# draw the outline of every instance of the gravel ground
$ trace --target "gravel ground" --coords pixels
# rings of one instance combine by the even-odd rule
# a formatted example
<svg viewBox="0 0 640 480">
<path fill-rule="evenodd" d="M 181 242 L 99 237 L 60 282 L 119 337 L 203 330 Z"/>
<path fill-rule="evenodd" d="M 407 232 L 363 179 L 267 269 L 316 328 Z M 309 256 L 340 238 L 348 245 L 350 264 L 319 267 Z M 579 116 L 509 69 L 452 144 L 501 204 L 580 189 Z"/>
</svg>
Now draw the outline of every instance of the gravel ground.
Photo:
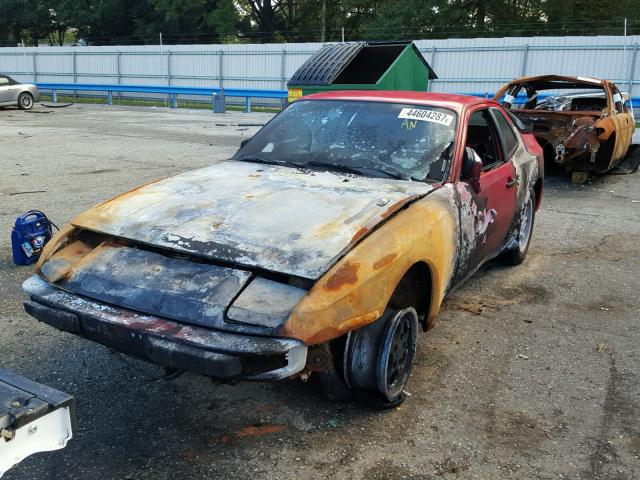
<svg viewBox="0 0 640 480">
<path fill-rule="evenodd" d="M 16 216 L 32 207 L 42 209 L 59 225 L 97 202 L 149 180 L 207 164 L 230 155 L 242 139 L 258 128 L 239 124 L 263 124 L 270 115 L 237 113 L 214 116 L 211 112 L 122 107 L 74 106 L 56 110 L 39 107 L 29 114 L 12 109 L 0 110 L 0 339 L 0 365 L 76 396 L 79 430 L 65 450 L 31 456 L 8 473 L 5 479 L 174 479 L 249 478 L 264 479 L 319 478 L 352 479 L 639 479 L 640 473 L 640 296 L 638 289 L 640 265 L 640 174 L 602 176 L 583 186 L 571 186 L 565 175 L 549 174 L 527 262 L 514 269 L 490 264 L 446 300 L 437 328 L 421 337 L 407 403 L 391 412 L 373 412 L 353 403 L 333 403 L 320 399 L 313 385 L 291 380 L 275 384 L 217 385 L 205 378 L 188 374 L 167 381 L 161 369 L 41 324 L 23 312 L 20 284 L 33 270 L 11 264 L 10 229 Z"/>
</svg>

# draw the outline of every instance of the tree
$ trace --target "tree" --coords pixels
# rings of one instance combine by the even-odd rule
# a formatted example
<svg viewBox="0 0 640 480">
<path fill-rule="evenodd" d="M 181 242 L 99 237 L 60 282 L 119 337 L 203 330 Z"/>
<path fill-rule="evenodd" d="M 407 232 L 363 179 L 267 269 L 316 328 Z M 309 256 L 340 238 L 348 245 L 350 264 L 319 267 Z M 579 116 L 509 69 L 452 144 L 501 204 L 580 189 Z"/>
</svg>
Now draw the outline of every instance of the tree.
<svg viewBox="0 0 640 480">
<path fill-rule="evenodd" d="M 158 43 L 160 31 L 166 43 L 230 42 L 235 41 L 319 41 L 326 30 L 327 41 L 339 41 L 343 27 L 348 40 L 391 40 L 480 36 L 622 34 L 623 17 L 629 17 L 629 31 L 636 34 L 640 27 L 640 2 L 636 0 L 620 0 L 616 3 L 595 3 L 591 0 L 47 0 L 0 0 L 0 43 L 15 45 L 24 40 L 28 44 L 35 45 L 44 40 L 61 46 L 70 32 L 94 45 L 115 44 Z"/>
<path fill-rule="evenodd" d="M 242 14 L 250 18 L 257 26 L 260 39 L 262 43 L 270 43 L 274 41 L 276 14 L 281 11 L 286 6 L 287 2 L 282 0 L 239 0 L 238 5 Z"/>
</svg>

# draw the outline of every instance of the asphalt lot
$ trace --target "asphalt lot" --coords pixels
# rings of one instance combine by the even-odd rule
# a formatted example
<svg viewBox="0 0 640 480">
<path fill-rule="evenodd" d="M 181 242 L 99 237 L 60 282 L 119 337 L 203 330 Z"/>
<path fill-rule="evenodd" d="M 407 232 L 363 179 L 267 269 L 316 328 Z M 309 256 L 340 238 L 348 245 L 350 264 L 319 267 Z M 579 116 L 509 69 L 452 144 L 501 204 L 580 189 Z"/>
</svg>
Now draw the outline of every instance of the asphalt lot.
<svg viewBox="0 0 640 480">
<path fill-rule="evenodd" d="M 12 265 L 9 234 L 16 216 L 31 208 L 43 209 L 58 225 L 100 201 L 149 180 L 204 165 L 232 154 L 242 139 L 258 128 L 239 124 L 263 124 L 269 115 L 121 107 L 75 106 L 56 110 L 40 107 L 29 113 L 6 108 L 0 114 L 0 365 L 76 396 L 79 431 L 65 450 L 33 455 L 8 473 L 5 479 L 170 479 L 251 478 L 264 479 L 321 478 L 352 479 L 606 479 L 631 480 L 640 478 L 640 193 L 640 174 L 602 176 L 583 186 L 572 186 L 565 176 L 553 172 L 547 177 L 545 195 L 527 261 L 515 269 L 490 264 L 446 300 L 438 327 L 420 338 L 416 365 L 408 388 L 412 397 L 397 410 L 375 413 L 356 404 L 328 402 L 320 398 L 312 385 L 294 381 L 271 384 L 218 385 L 190 373 L 173 380 L 163 379 L 163 370 L 38 323 L 23 311 L 20 283 L 32 273 L 32 268 Z"/>
</svg>

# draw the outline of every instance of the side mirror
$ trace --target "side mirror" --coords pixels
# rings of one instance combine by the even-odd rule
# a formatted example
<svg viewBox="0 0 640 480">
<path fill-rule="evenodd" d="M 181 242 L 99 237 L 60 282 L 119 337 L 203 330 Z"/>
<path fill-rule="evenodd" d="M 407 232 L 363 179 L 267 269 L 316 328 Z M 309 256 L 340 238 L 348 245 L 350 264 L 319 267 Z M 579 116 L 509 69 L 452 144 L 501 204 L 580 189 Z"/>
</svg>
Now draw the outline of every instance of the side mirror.
<svg viewBox="0 0 640 480">
<path fill-rule="evenodd" d="M 466 147 L 464 151 L 462 165 L 461 180 L 467 180 L 477 194 L 480 192 L 480 176 L 482 169 L 482 161 L 476 151 L 471 147 Z"/>
<path fill-rule="evenodd" d="M 248 137 L 250 138 L 243 139 L 240 144 L 240 148 L 242 148 L 250 141 L 252 137 Z"/>
</svg>

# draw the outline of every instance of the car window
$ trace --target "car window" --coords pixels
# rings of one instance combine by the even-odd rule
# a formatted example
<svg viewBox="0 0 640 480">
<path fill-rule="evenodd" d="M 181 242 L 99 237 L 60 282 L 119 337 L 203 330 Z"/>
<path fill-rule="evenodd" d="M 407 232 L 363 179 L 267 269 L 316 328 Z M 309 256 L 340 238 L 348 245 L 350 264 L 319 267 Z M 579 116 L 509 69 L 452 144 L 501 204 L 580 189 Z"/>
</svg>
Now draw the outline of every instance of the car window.
<svg viewBox="0 0 640 480">
<path fill-rule="evenodd" d="M 0 85 L 6 85 L 10 83 L 7 77 L 0 76 Z"/>
<path fill-rule="evenodd" d="M 367 101 L 321 100 L 297 100 L 272 120 L 235 154 L 235 160 L 264 162 L 330 170 L 348 171 L 362 175 L 441 182 L 448 172 L 455 137 L 456 115 L 454 111 L 433 106 Z"/>
<path fill-rule="evenodd" d="M 498 165 L 502 162 L 502 152 L 498 141 L 497 132 L 494 122 L 488 109 L 483 109 L 472 112 L 469 117 L 465 147 L 472 147 L 479 156 L 482 161 L 483 167 L 483 171 L 489 170 Z"/>
<path fill-rule="evenodd" d="M 517 148 L 519 143 L 515 133 L 513 129 L 506 119 L 503 113 L 498 108 L 491 108 L 495 120 L 502 144 L 502 145 L 507 157 L 511 157 Z"/>
<path fill-rule="evenodd" d="M 612 90 L 613 96 L 614 106 L 616 113 L 623 113 L 625 109 L 623 99 L 619 89 L 615 86 L 614 85 Z"/>
</svg>

